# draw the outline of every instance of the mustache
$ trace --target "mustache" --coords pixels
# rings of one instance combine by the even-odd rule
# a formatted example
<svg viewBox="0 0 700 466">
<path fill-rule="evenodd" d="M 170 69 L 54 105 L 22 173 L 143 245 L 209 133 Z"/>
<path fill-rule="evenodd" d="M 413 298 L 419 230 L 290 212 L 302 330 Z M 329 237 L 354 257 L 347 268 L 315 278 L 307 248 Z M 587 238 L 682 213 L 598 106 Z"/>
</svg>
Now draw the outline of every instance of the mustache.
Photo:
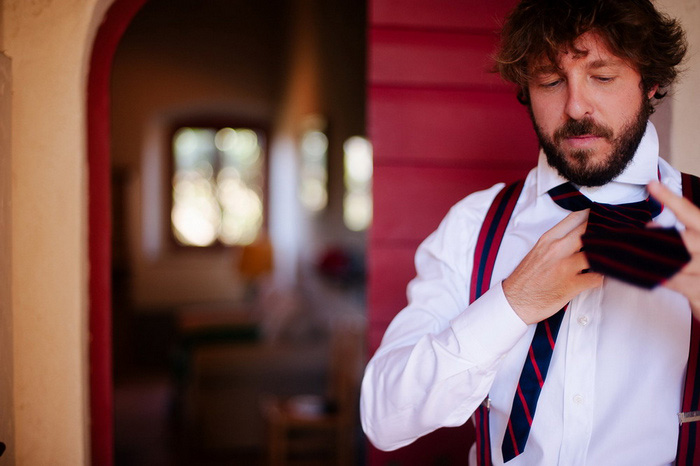
<svg viewBox="0 0 700 466">
<path fill-rule="evenodd" d="M 565 138 L 582 136 L 587 135 L 592 135 L 596 137 L 601 137 L 612 141 L 613 135 L 613 131 L 609 127 L 595 123 L 592 119 L 588 118 L 587 119 L 577 120 L 570 119 L 554 132 L 553 137 L 555 141 L 560 141 Z"/>
</svg>

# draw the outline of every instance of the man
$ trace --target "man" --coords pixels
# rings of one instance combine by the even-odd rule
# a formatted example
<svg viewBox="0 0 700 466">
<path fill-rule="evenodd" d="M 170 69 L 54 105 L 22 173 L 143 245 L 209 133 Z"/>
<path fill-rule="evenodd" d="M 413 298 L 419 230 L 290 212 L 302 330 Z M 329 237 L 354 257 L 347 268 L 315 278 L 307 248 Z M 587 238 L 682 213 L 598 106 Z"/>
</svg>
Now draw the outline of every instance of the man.
<svg viewBox="0 0 700 466">
<path fill-rule="evenodd" d="M 523 465 L 655 465 L 674 463 L 679 436 L 678 419 L 688 358 L 692 315 L 700 320 L 700 210 L 681 197 L 681 175 L 659 156 L 656 129 L 647 121 L 655 103 L 674 80 L 686 49 L 684 34 L 676 22 L 657 12 L 649 0 L 523 0 L 507 18 L 496 65 L 503 77 L 519 86 L 518 100 L 527 105 L 542 148 L 537 166 L 529 173 L 508 224 L 493 271 L 490 289 L 470 304 L 469 295 L 477 237 L 492 202 L 504 184 L 471 195 L 454 206 L 438 228 L 416 252 L 417 275 L 408 288 L 409 305 L 395 317 L 367 368 L 363 382 L 361 406 L 363 428 L 373 444 L 384 450 L 397 449 L 438 428 L 465 424 L 486 398 L 490 403 L 487 456 L 494 464 Z M 622 204 L 645 200 L 649 193 L 665 207 L 653 220 L 655 226 L 679 228 L 690 262 L 660 286 L 647 289 L 592 271 L 581 240 L 588 223 L 589 210 L 571 212 L 557 204 L 548 191 L 569 181 L 592 202 Z M 541 387 L 523 448 L 506 446 L 513 437 L 510 418 L 536 329 L 556 314 L 561 316 L 557 336 L 548 335 L 553 347 L 545 379 L 540 373 Z"/>
</svg>

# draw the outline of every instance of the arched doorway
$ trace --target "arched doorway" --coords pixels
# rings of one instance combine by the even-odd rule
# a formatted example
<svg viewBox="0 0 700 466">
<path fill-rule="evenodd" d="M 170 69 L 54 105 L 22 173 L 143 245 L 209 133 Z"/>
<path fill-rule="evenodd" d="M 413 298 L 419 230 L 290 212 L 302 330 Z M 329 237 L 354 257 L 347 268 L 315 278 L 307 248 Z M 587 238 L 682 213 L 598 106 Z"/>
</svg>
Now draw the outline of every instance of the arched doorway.
<svg viewBox="0 0 700 466">
<path fill-rule="evenodd" d="M 88 90 L 89 215 L 90 265 L 90 328 L 91 426 L 93 463 L 111 465 L 114 457 L 113 432 L 112 328 L 111 289 L 112 256 L 110 234 L 112 230 L 110 193 L 111 175 L 111 125 L 110 84 L 115 54 L 125 31 L 142 8 L 152 6 L 145 0 L 116 0 L 108 11 L 96 37 L 91 60 Z M 361 95 L 349 99 L 345 92 L 341 97 L 329 97 L 337 83 L 344 79 L 333 79 L 332 73 L 348 74 L 348 58 L 346 53 L 332 53 L 326 50 L 319 52 L 334 56 L 335 62 L 326 65 L 331 78 L 321 87 L 302 82 L 288 85 L 295 93 L 310 89 L 320 94 L 319 103 L 299 105 L 299 99 L 290 98 L 287 109 L 292 124 L 306 112 L 323 110 L 333 123 L 334 150 L 343 145 L 338 143 L 344 135 L 342 120 L 349 112 L 338 110 L 349 101 L 356 111 L 363 115 L 364 95 L 364 76 L 363 59 L 355 71 L 360 77 Z M 320 217 L 328 234 L 337 237 L 346 234 L 333 224 L 334 219 L 343 219 L 338 210 L 340 196 L 332 194 L 331 204 L 336 203 Z M 338 21 L 348 21 L 341 9 L 333 12 L 336 18 L 324 25 L 328 32 L 347 42 L 348 38 L 338 32 Z M 337 181 L 342 175 L 341 163 L 336 162 L 330 169 L 335 172 L 336 181 L 328 184 L 342 191 L 342 184 Z M 364 133 L 364 127 L 354 124 L 354 129 L 343 137 Z M 283 0 L 279 3 L 296 6 L 310 2 L 293 0 Z M 328 2 L 318 1 L 314 5 L 327 11 L 332 8 Z M 357 43 L 364 48 L 363 35 Z M 325 41 L 322 46 L 328 48 L 331 41 Z M 344 57 L 339 67 L 338 57 Z M 294 77 L 297 69 L 289 73 Z M 303 69 L 297 73 L 303 75 Z"/>
<path fill-rule="evenodd" d="M 90 274 L 89 293 L 89 315 L 90 417 L 91 458 L 92 464 L 109 466 L 113 464 L 113 423 L 111 337 L 110 236 L 111 227 L 110 210 L 110 161 L 109 84 L 112 59 L 120 38 L 133 17 L 147 0 L 115 0 L 107 12 L 95 38 L 90 61 L 87 95 L 88 180 L 88 230 Z"/>
</svg>

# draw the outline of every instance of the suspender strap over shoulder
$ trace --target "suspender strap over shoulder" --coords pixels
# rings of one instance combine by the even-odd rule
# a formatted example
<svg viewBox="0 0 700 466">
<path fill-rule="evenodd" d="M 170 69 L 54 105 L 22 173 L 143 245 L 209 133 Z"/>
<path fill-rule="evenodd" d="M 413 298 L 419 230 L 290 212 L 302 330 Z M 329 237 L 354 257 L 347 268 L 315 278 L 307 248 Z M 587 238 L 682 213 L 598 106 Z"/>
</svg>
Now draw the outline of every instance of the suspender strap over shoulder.
<svg viewBox="0 0 700 466">
<path fill-rule="evenodd" d="M 520 180 L 505 187 L 497 194 L 488 211 L 477 239 L 470 289 L 470 304 L 477 299 L 490 288 L 491 279 L 497 254 L 507 226 L 524 185 L 524 180 Z M 489 416 L 488 401 L 485 401 L 476 411 L 474 415 L 476 429 L 477 465 L 482 466 L 491 466 L 491 450 L 489 434 Z"/>
<path fill-rule="evenodd" d="M 700 464 L 700 427 L 697 421 L 697 416 L 700 416 L 700 324 L 695 318 L 691 316 L 691 336 L 688 363 L 682 402 L 682 411 L 679 415 L 680 427 L 676 465 L 681 466 L 692 466 Z M 700 178 L 682 172 L 682 183 L 683 195 L 696 205 L 700 207 Z"/>
<path fill-rule="evenodd" d="M 506 227 L 511 216 L 524 184 L 524 180 L 520 180 L 505 187 L 497 194 L 488 211 L 480 231 L 477 241 L 475 252 L 470 291 L 470 303 L 474 301 L 490 288 L 490 281 L 499 247 L 505 232 Z"/>
</svg>

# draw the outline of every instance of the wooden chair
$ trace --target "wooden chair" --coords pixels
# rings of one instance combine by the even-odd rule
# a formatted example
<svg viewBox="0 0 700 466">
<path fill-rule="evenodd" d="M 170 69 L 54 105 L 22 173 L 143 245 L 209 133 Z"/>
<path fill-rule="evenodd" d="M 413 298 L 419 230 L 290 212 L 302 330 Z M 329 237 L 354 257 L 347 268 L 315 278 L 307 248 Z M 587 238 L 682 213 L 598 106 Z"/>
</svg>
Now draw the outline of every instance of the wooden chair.
<svg viewBox="0 0 700 466">
<path fill-rule="evenodd" d="M 351 466 L 355 460 L 355 438 L 360 380 L 364 363 L 364 338 L 365 326 L 362 322 L 344 320 L 335 324 L 332 332 L 328 394 L 324 397 L 303 395 L 284 399 L 272 397 L 263 400 L 262 409 L 266 422 L 269 466 L 305 465 L 323 465 Z"/>
</svg>

